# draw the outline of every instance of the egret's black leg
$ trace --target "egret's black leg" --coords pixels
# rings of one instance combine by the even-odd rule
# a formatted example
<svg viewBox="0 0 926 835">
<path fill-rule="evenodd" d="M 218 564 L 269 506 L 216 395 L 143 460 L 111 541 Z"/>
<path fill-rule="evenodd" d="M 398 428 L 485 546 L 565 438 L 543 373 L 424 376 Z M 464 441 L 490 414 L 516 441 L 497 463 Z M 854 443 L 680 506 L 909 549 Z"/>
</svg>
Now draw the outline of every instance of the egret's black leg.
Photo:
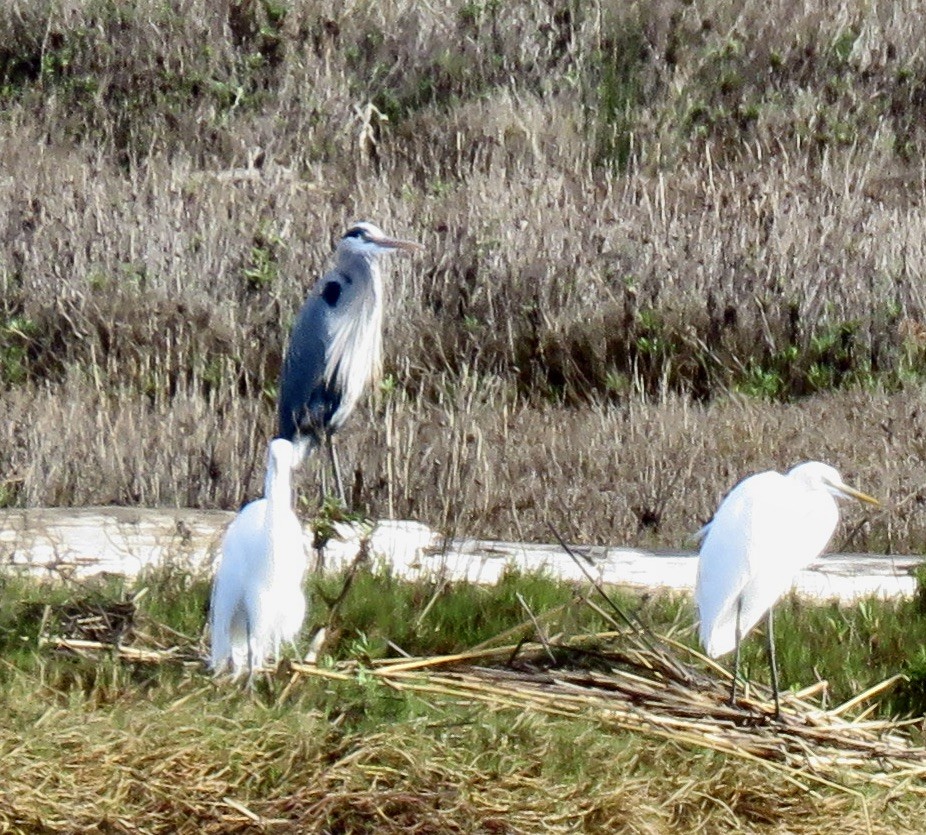
<svg viewBox="0 0 926 835">
<path fill-rule="evenodd" d="M 334 445 L 332 434 L 327 434 L 326 440 L 338 492 L 341 503 L 346 508 L 347 504 L 337 456 Z"/>
<path fill-rule="evenodd" d="M 770 607 L 767 614 L 767 648 L 768 654 L 775 708 L 774 716 L 776 720 L 780 718 L 779 684 L 773 628 L 773 607 Z"/>
<path fill-rule="evenodd" d="M 246 617 L 246 636 L 247 646 L 248 668 L 248 683 L 252 680 L 254 668 L 252 651 L 251 630 L 250 619 Z"/>
<path fill-rule="evenodd" d="M 735 633 L 735 643 L 733 672 L 730 697 L 730 706 L 734 708 L 740 655 L 741 631 L 740 624 L 740 620 L 742 601 L 738 598 L 736 608 Z"/>
</svg>

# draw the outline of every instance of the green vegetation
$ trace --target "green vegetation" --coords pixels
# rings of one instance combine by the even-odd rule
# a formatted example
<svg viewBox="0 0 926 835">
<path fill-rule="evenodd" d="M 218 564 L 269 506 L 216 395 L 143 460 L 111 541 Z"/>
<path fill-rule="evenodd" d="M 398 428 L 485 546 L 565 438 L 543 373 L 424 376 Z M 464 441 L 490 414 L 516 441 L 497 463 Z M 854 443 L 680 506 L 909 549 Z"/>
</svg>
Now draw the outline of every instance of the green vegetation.
<svg viewBox="0 0 926 835">
<path fill-rule="evenodd" d="M 395 654 L 389 643 L 412 655 L 448 654 L 466 650 L 500 634 L 525 620 L 527 616 L 519 594 L 531 612 L 543 612 L 565 606 L 572 600 L 573 592 L 567 587 L 543 576 L 506 575 L 496 587 L 489 588 L 466 584 L 411 584 L 396 579 L 387 574 L 362 573 L 355 580 L 349 595 L 339 613 L 338 626 L 343 640 L 347 639 L 349 648 L 361 644 L 369 658 Z M 598 628 L 604 628 L 603 622 L 585 619 L 580 620 L 585 629 L 596 623 Z M 560 620 L 561 624 L 575 623 L 575 614 L 565 613 Z M 344 657 L 345 647 L 333 648 L 334 657 Z M 339 581 L 333 578 L 324 585 L 330 586 L 329 597 Z M 325 600 L 326 594 L 322 588 L 318 595 Z"/>
<path fill-rule="evenodd" d="M 416 657 L 464 652 L 485 642 L 511 643 L 534 634 L 530 615 L 540 618 L 548 635 L 593 635 L 611 628 L 601 615 L 586 605 L 578 589 L 544 575 L 506 573 L 497 586 L 489 587 L 463 583 L 412 583 L 396 579 L 387 572 L 362 570 L 355 576 L 336 612 L 328 612 L 343 586 L 344 577 L 313 578 L 309 591 L 310 609 L 306 634 L 326 625 L 332 631 L 324 650 L 331 660 L 357 659 L 365 663 L 402 652 Z M 173 566 L 145 573 L 131 588 L 118 579 L 80 584 L 45 583 L 4 577 L 0 599 L 0 645 L 8 665 L 2 676 L 15 678 L 40 671 L 50 682 L 57 659 L 92 671 L 97 666 L 92 658 L 81 661 L 40 648 L 39 635 L 67 635 L 105 642 L 180 647 L 179 660 L 200 659 L 208 605 L 209 583 Z M 926 623 L 920 600 L 866 599 L 851 607 L 809 603 L 791 594 L 776 606 L 776 627 L 782 682 L 798 690 L 823 677 L 828 683 L 828 702 L 838 704 L 898 672 L 910 673 L 910 682 L 898 686 L 882 704 L 880 715 L 920 714 L 926 707 L 921 699 Z M 653 630 L 697 649 L 691 602 L 685 595 L 615 593 L 617 605 Z M 757 681 L 769 681 L 761 627 L 744 643 L 741 663 L 747 676 Z"/>
<path fill-rule="evenodd" d="M 858 796 L 817 786 L 814 796 L 755 765 L 685 746 L 613 731 L 594 718 L 560 719 L 385 687 L 363 674 L 351 680 L 291 679 L 284 671 L 259 679 L 253 689 L 213 684 L 201 662 L 208 585 L 173 566 L 149 573 L 131 587 L 120 581 L 48 584 L 5 576 L 0 592 L 1 705 L 7 720 L 0 734 L 0 775 L 8 789 L 0 803 L 0 822 L 13 831 L 66 831 L 108 820 L 129 820 L 139 827 L 193 832 L 251 825 L 240 808 L 306 831 L 404 831 L 438 821 L 445 832 L 490 827 L 492 819 L 518 820 L 522 831 L 578 831 L 671 831 L 680 824 L 725 829 L 734 819 L 760 833 L 785 826 L 804 832 L 824 832 L 834 810 L 839 808 L 844 832 L 867 832 Z M 333 621 L 322 600 L 337 593 L 344 578 L 315 579 L 307 635 L 326 621 L 330 631 L 324 664 L 351 658 L 363 669 L 379 658 L 395 655 L 395 646 L 414 655 L 465 650 L 484 641 L 511 643 L 537 634 L 519 596 L 550 638 L 597 633 L 607 624 L 581 600 L 580 590 L 539 575 L 508 574 L 496 588 L 411 584 L 366 569 L 356 576 Z M 912 677 L 882 702 L 880 713 L 891 713 L 901 704 L 922 711 L 922 654 L 926 625 L 920 602 L 864 601 L 853 611 L 798 603 L 793 597 L 780 607 L 777 628 L 783 680 L 797 688 L 825 676 L 833 704 L 901 669 Z M 654 628 L 688 644 L 693 641 L 690 603 L 685 597 L 619 595 L 620 604 Z M 174 650 L 156 664 L 107 652 L 62 650 L 46 641 L 55 636 Z M 911 831 L 901 819 L 920 810 L 919 799 L 870 790 L 869 813 L 886 813 L 900 832 Z M 745 642 L 745 668 L 759 680 L 766 677 L 759 633 Z M 36 782 L 27 776 L 40 766 L 47 778 Z"/>
<path fill-rule="evenodd" d="M 28 347 L 32 342 L 37 330 L 36 324 L 31 320 L 15 316 L 10 318 L 0 326 L 0 386 L 5 387 L 24 383 L 28 377 L 28 368 L 29 362 Z"/>
<path fill-rule="evenodd" d="M 835 549 L 924 551 L 926 320 L 921 287 L 926 20 L 854 0 L 829 17 L 789 2 L 584 4 L 566 0 L 324 4 L 263 0 L 79 0 L 6 3 L 0 20 L 0 506 L 110 504 L 235 508 L 258 492 L 284 343 L 291 320 L 346 224 L 364 217 L 426 245 L 426 254 L 388 266 L 384 383 L 340 437 L 354 516 L 417 518 L 447 533 L 545 540 L 550 522 L 575 540 L 680 548 L 746 472 L 823 457 L 887 504 L 881 513 L 848 510 Z M 19 831 L 219 831 L 258 829 L 247 810 L 299 831 L 556 832 L 798 831 L 901 832 L 923 818 L 917 794 L 806 792 L 755 765 L 582 722 L 414 696 L 359 679 L 332 683 L 269 678 L 250 692 L 215 687 L 197 663 L 208 585 L 176 565 L 139 579 L 87 587 L 0 580 L 1 828 Z M 604 624 L 568 587 L 537 576 L 508 576 L 497 589 L 401 583 L 386 574 L 361 572 L 332 616 L 340 579 L 314 582 L 311 626 L 329 625 L 327 657 L 366 665 L 387 654 L 461 651 L 546 612 L 550 634 L 595 634 Z M 778 620 L 783 680 L 798 686 L 825 676 L 835 703 L 900 670 L 908 679 L 881 700 L 881 714 L 921 714 L 926 706 L 922 593 L 914 602 L 865 601 L 852 609 L 783 603 Z M 84 637 L 181 649 L 172 662 L 155 665 L 40 646 L 40 635 L 83 631 Z M 622 601 L 656 629 L 693 643 L 689 602 L 660 596 Z M 749 675 L 766 677 L 759 633 L 743 649 Z M 297 485 L 303 509 L 315 508 L 312 466 Z M 328 505 L 322 539 L 345 513 Z"/>
<path fill-rule="evenodd" d="M 283 244 L 282 239 L 268 224 L 264 224 L 254 236 L 254 243 L 250 252 L 249 264 L 244 270 L 244 275 L 247 280 L 248 290 L 255 291 L 274 288 L 279 278 L 278 256 L 277 251 Z"/>
</svg>

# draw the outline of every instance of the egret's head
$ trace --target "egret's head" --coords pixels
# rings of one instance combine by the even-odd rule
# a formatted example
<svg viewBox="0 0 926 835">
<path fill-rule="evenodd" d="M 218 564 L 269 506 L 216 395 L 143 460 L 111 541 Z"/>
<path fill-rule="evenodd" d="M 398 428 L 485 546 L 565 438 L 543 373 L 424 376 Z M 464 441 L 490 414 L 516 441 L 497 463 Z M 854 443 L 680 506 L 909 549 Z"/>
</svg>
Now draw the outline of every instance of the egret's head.
<svg viewBox="0 0 926 835">
<path fill-rule="evenodd" d="M 291 470 L 295 463 L 294 444 L 288 440 L 283 438 L 275 438 L 270 443 L 268 449 L 268 457 L 267 468 L 268 474 L 273 473 L 285 472 Z"/>
<path fill-rule="evenodd" d="M 351 225 L 338 244 L 338 251 L 341 252 L 371 257 L 399 250 L 412 252 L 424 250 L 423 246 L 415 242 L 388 237 L 376 226 L 368 222 L 360 221 Z"/>
<path fill-rule="evenodd" d="M 837 498 L 853 498 L 877 506 L 881 505 L 879 500 L 848 485 L 844 482 L 839 472 L 833 467 L 821 462 L 807 462 L 796 466 L 788 472 L 788 477 L 801 482 L 810 487 L 818 489 L 825 489 Z"/>
</svg>

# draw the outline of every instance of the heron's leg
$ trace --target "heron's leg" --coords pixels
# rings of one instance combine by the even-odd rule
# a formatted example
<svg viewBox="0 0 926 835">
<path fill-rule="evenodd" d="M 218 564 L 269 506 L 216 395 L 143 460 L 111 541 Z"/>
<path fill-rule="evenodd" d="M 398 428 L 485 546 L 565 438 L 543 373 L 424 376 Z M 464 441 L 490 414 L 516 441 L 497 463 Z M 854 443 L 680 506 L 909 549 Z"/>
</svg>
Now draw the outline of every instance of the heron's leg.
<svg viewBox="0 0 926 835">
<path fill-rule="evenodd" d="M 770 607 L 767 614 L 767 646 L 775 708 L 774 716 L 776 720 L 780 718 L 779 687 L 778 671 L 777 666 L 773 627 L 773 607 Z"/>
<path fill-rule="evenodd" d="M 730 707 L 735 706 L 735 701 L 738 673 L 740 654 L 741 633 L 740 620 L 742 602 L 741 598 L 737 600 L 735 626 L 735 642 L 733 672 L 730 697 Z"/>
<path fill-rule="evenodd" d="M 318 485 L 319 487 L 319 508 L 324 506 L 327 489 L 327 474 L 325 466 L 319 461 L 318 467 L 319 477 Z"/>
<path fill-rule="evenodd" d="M 326 440 L 331 462 L 339 497 L 343 506 L 347 509 L 347 504 L 337 456 L 333 440 L 333 435 L 329 432 L 326 436 Z"/>
</svg>

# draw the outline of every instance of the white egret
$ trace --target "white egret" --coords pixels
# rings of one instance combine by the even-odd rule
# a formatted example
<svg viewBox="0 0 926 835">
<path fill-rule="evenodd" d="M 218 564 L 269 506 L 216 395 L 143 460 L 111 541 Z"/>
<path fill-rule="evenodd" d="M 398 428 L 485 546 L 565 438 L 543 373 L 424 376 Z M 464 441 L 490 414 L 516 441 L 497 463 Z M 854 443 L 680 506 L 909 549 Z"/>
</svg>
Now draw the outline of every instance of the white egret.
<svg viewBox="0 0 926 835">
<path fill-rule="evenodd" d="M 767 613 L 767 641 L 776 715 L 779 716 L 778 683 L 771 607 L 792 584 L 795 575 L 823 552 L 839 521 L 837 498 L 850 497 L 878 506 L 878 500 L 845 484 L 837 470 L 821 462 L 805 462 L 783 474 L 773 471 L 755 474 L 738 483 L 722 501 L 712 520 L 700 532 L 702 539 L 695 596 L 700 618 L 700 640 L 708 655 L 713 658 L 735 650 L 730 704 L 734 704 L 741 638 Z"/>
<path fill-rule="evenodd" d="M 307 564 L 302 527 L 292 508 L 291 474 L 294 457 L 294 446 L 286 439 L 274 439 L 269 445 L 263 498 L 252 501 L 242 508 L 231 523 L 223 538 L 221 560 L 213 582 L 210 613 L 211 627 L 211 667 L 220 674 L 230 665 L 235 677 L 247 668 L 249 674 L 263 666 L 268 658 L 277 658 L 282 642 L 294 642 L 302 626 L 306 609 L 303 585 Z"/>
<path fill-rule="evenodd" d="M 367 385 L 380 371 L 382 346 L 383 288 L 379 260 L 381 255 L 397 250 L 413 251 L 424 249 L 420 244 L 388 237 L 378 227 L 366 222 L 357 222 L 349 228 L 335 250 L 335 268 L 319 279 L 307 298 L 294 324 L 282 369 L 279 389 L 278 434 L 296 445 L 295 466 L 324 441 L 328 449 L 342 504 L 346 501 L 332 438 L 352 412 Z"/>
</svg>

